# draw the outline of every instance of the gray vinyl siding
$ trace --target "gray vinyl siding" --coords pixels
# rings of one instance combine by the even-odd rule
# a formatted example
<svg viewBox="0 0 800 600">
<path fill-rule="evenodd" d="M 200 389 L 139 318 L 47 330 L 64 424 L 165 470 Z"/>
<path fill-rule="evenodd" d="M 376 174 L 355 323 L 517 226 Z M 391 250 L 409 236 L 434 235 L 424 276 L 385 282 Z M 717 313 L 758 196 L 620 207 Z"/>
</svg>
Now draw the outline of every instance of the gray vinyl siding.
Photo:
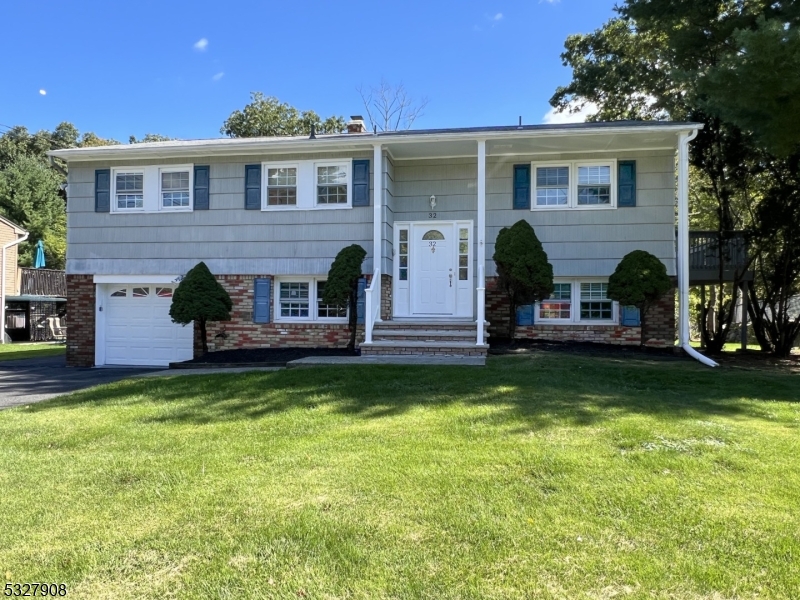
<svg viewBox="0 0 800 600">
<path fill-rule="evenodd" d="M 670 152 L 630 152 L 604 156 L 595 154 L 588 155 L 487 157 L 486 272 L 489 276 L 496 274 L 492 256 L 498 231 L 524 218 L 533 226 L 547 253 L 557 277 L 608 277 L 625 254 L 636 249 L 647 250 L 663 261 L 670 275 L 675 275 L 674 216 L 675 191 L 674 174 L 674 155 Z M 601 158 L 632 159 L 637 160 L 637 207 L 591 210 L 550 210 L 546 211 L 516 210 L 512 209 L 512 185 L 513 165 L 535 161 L 572 160 L 596 160 Z M 401 161 L 395 164 L 394 217 L 396 221 L 426 221 L 430 212 L 429 197 L 435 194 L 437 220 L 476 220 L 477 200 L 477 158 L 454 158 L 454 159 Z"/>
<path fill-rule="evenodd" d="M 107 163 L 83 163 L 71 165 L 69 170 L 67 272 L 74 273 L 127 275 L 140 274 L 182 274 L 202 260 L 216 274 L 237 274 L 246 273 L 316 275 L 327 273 L 334 257 L 344 246 L 354 243 L 362 245 L 369 254 L 363 268 L 366 273 L 372 271 L 372 242 L 373 206 L 344 209 L 262 211 L 244 210 L 244 165 L 267 161 L 372 158 L 371 153 L 337 153 L 322 155 L 286 155 L 225 158 L 198 157 L 192 163 L 210 165 L 210 209 L 206 211 L 120 214 L 94 212 L 94 169 L 153 165 L 186 164 L 186 160 L 131 161 Z M 371 204 L 373 201 L 372 176 L 370 176 Z"/>
<path fill-rule="evenodd" d="M 393 272 L 393 259 L 394 249 L 393 245 L 394 237 L 394 207 L 395 203 L 394 196 L 395 189 L 394 178 L 394 164 L 388 156 L 384 156 L 384 192 L 383 213 L 382 236 L 382 273 L 391 275 Z"/>
</svg>

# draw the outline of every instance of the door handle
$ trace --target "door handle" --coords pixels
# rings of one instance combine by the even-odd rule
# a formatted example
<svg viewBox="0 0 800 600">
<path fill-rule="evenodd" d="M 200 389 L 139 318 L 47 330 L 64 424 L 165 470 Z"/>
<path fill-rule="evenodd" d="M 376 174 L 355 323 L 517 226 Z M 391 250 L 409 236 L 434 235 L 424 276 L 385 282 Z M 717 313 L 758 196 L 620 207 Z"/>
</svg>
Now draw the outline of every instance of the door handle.
<svg viewBox="0 0 800 600">
<path fill-rule="evenodd" d="M 452 287 L 453 274 L 451 272 L 449 275 L 449 287 Z"/>
</svg>

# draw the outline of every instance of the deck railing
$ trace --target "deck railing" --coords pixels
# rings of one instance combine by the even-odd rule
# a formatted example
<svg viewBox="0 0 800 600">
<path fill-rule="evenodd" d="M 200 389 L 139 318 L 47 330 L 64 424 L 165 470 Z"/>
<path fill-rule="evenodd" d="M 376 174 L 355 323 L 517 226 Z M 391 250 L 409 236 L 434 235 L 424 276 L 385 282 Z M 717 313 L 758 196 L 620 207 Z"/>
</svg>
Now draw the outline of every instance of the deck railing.
<svg viewBox="0 0 800 600">
<path fill-rule="evenodd" d="M 66 297 L 66 283 L 65 272 L 60 270 L 45 269 L 21 268 L 21 277 L 20 294 L 25 295 L 38 295 L 45 296 Z"/>
<path fill-rule="evenodd" d="M 380 307 L 380 296 L 381 274 L 379 268 L 375 270 L 369 286 L 365 291 L 365 343 L 372 343 L 374 325 L 378 318 Z"/>
<path fill-rule="evenodd" d="M 724 267 L 743 267 L 747 265 L 748 257 L 746 240 L 743 232 L 739 231 L 729 233 L 723 241 L 718 231 L 689 231 L 689 255 L 690 269 L 700 269 L 705 270 L 719 268 L 721 259 Z"/>
</svg>

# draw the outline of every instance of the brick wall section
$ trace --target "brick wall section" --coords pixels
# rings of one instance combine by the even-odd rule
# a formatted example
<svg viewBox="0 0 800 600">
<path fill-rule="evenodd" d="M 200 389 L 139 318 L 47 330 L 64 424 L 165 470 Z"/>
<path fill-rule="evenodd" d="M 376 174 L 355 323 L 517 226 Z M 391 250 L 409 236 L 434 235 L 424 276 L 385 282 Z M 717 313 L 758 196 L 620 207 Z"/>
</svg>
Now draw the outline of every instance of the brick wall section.
<svg viewBox="0 0 800 600">
<path fill-rule="evenodd" d="M 646 345 L 654 347 L 671 347 L 675 344 L 676 338 L 676 321 L 675 317 L 676 297 L 676 290 L 673 289 L 668 292 L 654 305 L 650 309 L 646 317 L 645 327 Z"/>
<path fill-rule="evenodd" d="M 273 278 L 266 275 L 216 275 L 217 279 L 229 293 L 232 301 L 231 321 L 207 323 L 209 350 L 224 350 L 245 348 L 300 347 L 344 348 L 349 340 L 348 324 L 275 323 L 253 323 L 253 312 L 254 278 Z M 195 356 L 199 355 L 201 348 L 199 326 L 195 323 Z M 359 326 L 356 341 L 357 346 L 363 339 L 363 326 Z M 271 302 L 272 313 L 274 318 L 274 307 Z"/>
<path fill-rule="evenodd" d="M 96 289 L 92 275 L 68 275 L 66 276 L 67 294 L 67 313 L 68 325 L 67 330 L 66 361 L 68 366 L 81 367 L 93 367 L 95 362 L 95 329 Z"/>
<path fill-rule="evenodd" d="M 382 274 L 381 277 L 381 307 L 380 312 L 382 320 L 392 320 L 392 277 L 388 275 Z"/>
<path fill-rule="evenodd" d="M 641 340 L 641 329 L 637 327 L 627 327 L 619 325 L 555 325 L 535 324 L 531 326 L 517 326 L 516 331 L 517 338 L 553 341 L 571 341 L 626 345 L 639 345 Z M 674 345 L 675 337 L 675 293 L 673 289 L 649 310 L 646 326 L 647 336 L 645 345 L 653 347 L 670 347 Z M 486 317 L 490 324 L 489 331 L 492 336 L 508 336 L 508 304 L 504 292 L 497 288 L 496 278 L 487 278 L 486 289 Z"/>
</svg>

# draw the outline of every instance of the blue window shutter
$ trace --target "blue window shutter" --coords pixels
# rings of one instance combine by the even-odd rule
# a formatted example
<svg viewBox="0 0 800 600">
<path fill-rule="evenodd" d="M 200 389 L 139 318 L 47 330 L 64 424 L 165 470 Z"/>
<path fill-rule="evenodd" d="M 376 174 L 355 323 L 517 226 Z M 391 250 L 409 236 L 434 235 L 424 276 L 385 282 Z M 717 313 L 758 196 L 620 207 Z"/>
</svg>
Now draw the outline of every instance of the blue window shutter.
<svg viewBox="0 0 800 600">
<path fill-rule="evenodd" d="M 624 306 L 620 308 L 622 312 L 621 317 L 621 324 L 624 326 L 628 326 L 637 327 L 641 325 L 640 312 L 638 308 L 634 306 Z"/>
<path fill-rule="evenodd" d="M 361 276 L 358 281 L 357 304 L 357 324 L 365 324 L 365 300 L 366 278 Z"/>
<path fill-rule="evenodd" d="M 530 304 L 528 305 L 518 306 L 516 312 L 516 324 L 522 326 L 529 325 L 533 325 L 534 321 L 534 305 Z"/>
<path fill-rule="evenodd" d="M 95 170 L 95 212 L 110 212 L 110 169 Z"/>
<path fill-rule="evenodd" d="M 366 159 L 352 161 L 352 183 L 353 187 L 352 206 L 370 206 L 369 189 L 370 160 Z"/>
<path fill-rule="evenodd" d="M 261 164 L 254 165 L 245 165 L 245 209 L 250 210 L 260 210 L 261 206 Z"/>
<path fill-rule="evenodd" d="M 254 281 L 254 300 L 253 321 L 256 323 L 269 323 L 271 311 L 271 280 L 264 278 L 256 278 Z"/>
<path fill-rule="evenodd" d="M 619 161 L 618 166 L 618 206 L 623 207 L 636 207 L 636 161 Z"/>
<path fill-rule="evenodd" d="M 194 210 L 209 210 L 209 166 L 194 166 Z"/>
<path fill-rule="evenodd" d="M 531 165 L 527 164 L 521 165 L 514 165 L 513 186 L 513 209 L 531 209 Z"/>
</svg>

